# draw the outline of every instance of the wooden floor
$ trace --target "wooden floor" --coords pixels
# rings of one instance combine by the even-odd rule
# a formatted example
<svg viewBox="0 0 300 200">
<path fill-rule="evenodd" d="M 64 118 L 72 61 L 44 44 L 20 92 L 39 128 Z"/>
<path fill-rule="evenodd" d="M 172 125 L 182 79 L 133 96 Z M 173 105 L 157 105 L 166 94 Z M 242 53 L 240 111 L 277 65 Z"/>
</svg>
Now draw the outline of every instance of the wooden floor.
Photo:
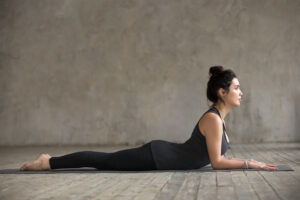
<svg viewBox="0 0 300 200">
<path fill-rule="evenodd" d="M 153 171 L 137 172 L 111 172 L 89 173 L 65 173 L 43 174 L 0 174 L 0 200 L 28 199 L 32 200 L 39 199 L 120 199 L 140 199 L 144 200 L 151 199 L 182 199 L 186 200 L 193 199 L 197 200 L 204 199 L 220 199 L 224 200 L 243 199 L 256 200 L 269 199 L 273 200 L 280 199 L 300 199 L 300 143 L 281 143 L 279 144 L 259 144 L 253 145 L 231 144 L 231 148 L 226 153 L 226 157 L 250 158 L 268 163 L 283 164 L 287 164 L 296 171 L 282 171 L 278 172 L 258 171 L 230 171 L 226 172 L 222 171 L 212 172 L 178 171 L 163 171 L 157 172 Z M 20 147 L 0 148 L 0 169 L 19 168 L 23 162 L 34 159 L 41 153 L 48 153 L 52 156 L 57 156 L 78 151 L 87 150 L 91 150 L 109 152 L 129 147 Z"/>
</svg>

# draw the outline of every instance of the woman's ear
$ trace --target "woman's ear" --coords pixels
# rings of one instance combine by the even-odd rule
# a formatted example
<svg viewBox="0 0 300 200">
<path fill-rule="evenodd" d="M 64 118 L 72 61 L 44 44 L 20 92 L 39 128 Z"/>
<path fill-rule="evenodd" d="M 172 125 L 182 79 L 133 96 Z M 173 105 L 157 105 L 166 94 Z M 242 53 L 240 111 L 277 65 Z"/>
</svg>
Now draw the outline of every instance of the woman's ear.
<svg viewBox="0 0 300 200">
<path fill-rule="evenodd" d="M 226 96 L 227 93 L 226 92 L 223 88 L 221 88 L 218 90 L 218 94 L 221 98 L 222 97 Z"/>
</svg>

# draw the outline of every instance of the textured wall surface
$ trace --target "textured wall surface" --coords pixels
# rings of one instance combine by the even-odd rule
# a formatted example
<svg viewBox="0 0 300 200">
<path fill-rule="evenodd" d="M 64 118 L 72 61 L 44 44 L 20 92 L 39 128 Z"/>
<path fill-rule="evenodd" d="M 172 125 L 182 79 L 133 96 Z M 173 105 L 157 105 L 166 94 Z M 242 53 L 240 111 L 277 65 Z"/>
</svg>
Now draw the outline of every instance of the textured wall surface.
<svg viewBox="0 0 300 200">
<path fill-rule="evenodd" d="M 239 108 L 234 108 L 226 119 L 229 139 L 232 143 L 251 142 L 300 141 L 300 88 L 299 84 L 300 70 L 300 1 L 296 0 L 283 1 L 237 0 L 228 1 L 206 0 L 166 0 L 162 1 L 154 0 L 58 0 L 32 1 L 0 0 L 0 145 L 97 144 L 139 144 L 155 139 L 162 139 L 175 142 L 183 142 L 188 139 L 201 115 L 209 108 L 205 93 L 209 66 L 219 64 L 234 70 L 238 76 L 244 95 L 244 100 Z"/>
</svg>

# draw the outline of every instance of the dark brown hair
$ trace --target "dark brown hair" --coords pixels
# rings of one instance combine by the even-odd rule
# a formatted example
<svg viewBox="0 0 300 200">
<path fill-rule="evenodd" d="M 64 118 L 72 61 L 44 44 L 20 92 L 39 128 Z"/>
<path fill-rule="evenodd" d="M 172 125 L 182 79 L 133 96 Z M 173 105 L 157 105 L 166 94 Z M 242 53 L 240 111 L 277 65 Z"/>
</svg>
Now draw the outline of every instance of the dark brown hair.
<svg viewBox="0 0 300 200">
<path fill-rule="evenodd" d="M 227 92 L 229 92 L 229 88 L 234 77 L 235 79 L 236 75 L 231 69 L 224 70 L 223 66 L 211 66 L 209 70 L 209 80 L 207 84 L 207 96 L 208 100 L 209 100 L 215 104 L 219 99 L 222 101 L 223 101 L 218 95 L 218 91 L 221 87 L 222 88 Z"/>
</svg>

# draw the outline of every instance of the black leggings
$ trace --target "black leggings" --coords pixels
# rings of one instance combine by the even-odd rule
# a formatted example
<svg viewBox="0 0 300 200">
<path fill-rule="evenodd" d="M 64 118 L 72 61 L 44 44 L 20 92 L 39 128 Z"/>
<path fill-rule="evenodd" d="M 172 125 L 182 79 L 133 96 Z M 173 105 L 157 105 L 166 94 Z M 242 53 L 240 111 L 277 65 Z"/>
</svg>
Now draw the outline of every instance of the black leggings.
<svg viewBox="0 0 300 200">
<path fill-rule="evenodd" d="M 136 148 L 126 149 L 110 153 L 102 152 L 89 151 L 85 151 L 77 152 L 58 157 L 50 157 L 50 165 L 51 169 L 68 168 L 93 167 L 102 170 L 123 170 L 128 171 L 151 170 L 155 170 L 157 169 L 153 158 L 150 143 L 148 143 Z"/>
</svg>

